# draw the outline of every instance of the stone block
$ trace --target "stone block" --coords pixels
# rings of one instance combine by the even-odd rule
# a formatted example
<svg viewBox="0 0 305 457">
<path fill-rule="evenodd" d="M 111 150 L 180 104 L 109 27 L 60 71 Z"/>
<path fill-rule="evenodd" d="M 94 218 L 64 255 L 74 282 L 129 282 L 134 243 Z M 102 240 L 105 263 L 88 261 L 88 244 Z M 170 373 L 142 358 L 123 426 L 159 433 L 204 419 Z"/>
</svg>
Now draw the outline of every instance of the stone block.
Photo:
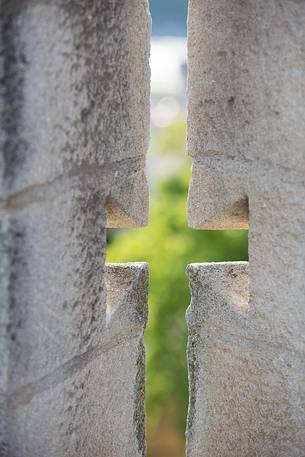
<svg viewBox="0 0 305 457">
<path fill-rule="evenodd" d="M 6 247 L 9 260 L 5 269 L 7 301 L 1 300 L 1 307 L 7 316 L 7 324 L 4 329 L 5 339 L 9 345 L 9 385 L 14 388 L 42 377 L 76 355 L 85 351 L 99 341 L 104 325 L 106 309 L 106 299 L 103 275 L 103 270 L 105 243 L 105 230 L 102 225 L 98 201 L 90 200 L 90 192 L 85 199 L 85 192 L 64 192 L 47 202 L 34 204 L 11 214 L 2 215 L 0 219 L 7 224 L 7 234 L 1 238 Z"/>
<path fill-rule="evenodd" d="M 0 6 L 0 454 L 7 457 L 86 455 L 135 456 L 144 454 L 143 398 L 143 350 L 141 340 L 146 319 L 140 311 L 144 298 L 146 266 L 109 267 L 110 282 L 123 270 L 118 288 L 121 303 L 111 319 L 106 299 L 105 264 L 106 227 L 127 227 L 147 224 L 148 194 L 145 172 L 145 159 L 149 135 L 149 61 L 150 19 L 147 0 L 65 1 L 3 0 Z M 123 293 L 131 287 L 142 287 L 142 291 Z M 111 410 L 113 417 L 103 416 Z"/>
<path fill-rule="evenodd" d="M 22 199 L 26 191 L 28 198 L 35 198 L 37 191 L 43 191 L 53 184 L 69 188 L 74 181 L 96 180 L 105 188 L 110 214 L 113 201 L 117 214 L 124 214 L 131 206 L 131 214 L 124 217 L 110 217 L 111 226 L 145 225 L 147 217 L 147 187 L 145 175 L 145 155 L 148 147 L 149 129 L 149 49 L 150 19 L 146 0 L 117 1 L 108 0 L 101 3 L 92 1 L 68 2 L 61 0 L 51 2 L 19 1 L 2 1 L 0 13 L 0 24 L 2 34 L 0 71 L 1 117 L 2 170 L 3 178 L 0 185 L 1 205 Z M 124 187 L 123 180 L 129 181 L 129 185 Z M 137 220 L 133 221 L 134 213 L 138 214 Z M 120 187 L 116 186 L 119 175 Z M 135 210 L 137 201 L 141 206 Z M 101 206 L 107 204 L 101 200 Z"/>
<path fill-rule="evenodd" d="M 188 58 L 189 66 L 188 89 L 188 151 L 193 159 L 193 180 L 190 187 L 189 206 L 190 224 L 195 227 L 218 228 L 247 228 L 248 210 L 247 203 L 255 205 L 255 199 L 250 200 L 253 187 L 259 187 L 258 179 L 270 184 L 269 193 L 272 193 L 274 179 L 304 184 L 305 157 L 304 153 L 305 121 L 305 94 L 303 84 L 305 70 L 304 47 L 305 32 L 304 28 L 305 2 L 257 1 L 236 1 L 190 0 L 188 26 Z"/>
<path fill-rule="evenodd" d="M 305 181 L 304 177 L 305 111 L 305 95 L 303 81 L 305 77 L 304 43 L 305 35 L 305 3 L 292 1 L 234 1 L 190 0 L 188 48 L 189 60 L 188 99 L 188 150 L 193 159 L 193 171 L 189 194 L 189 222 L 192 227 L 202 229 L 249 229 L 249 311 L 243 336 L 237 336 L 242 353 L 237 357 L 236 341 L 228 336 L 225 345 L 215 354 L 199 343 L 204 369 L 201 373 L 203 387 L 208 372 L 207 392 L 210 397 L 207 401 L 201 389 L 202 401 L 196 405 L 203 422 L 197 424 L 196 436 L 210 437 L 189 448 L 189 456 L 220 455 L 305 456 L 305 395 L 303 354 L 305 349 L 304 267 L 305 263 Z M 197 292 L 193 280 L 193 302 L 211 303 L 210 294 L 218 293 L 220 276 L 216 276 Z M 225 313 L 222 319 L 227 327 L 231 325 L 231 314 Z M 204 284 L 210 276 L 208 267 L 204 267 Z M 219 422 L 221 405 L 228 409 L 223 411 L 223 422 Z M 212 272 L 227 268 L 220 265 L 211 267 Z M 224 375 L 229 387 L 219 385 Z M 221 293 L 217 309 L 224 303 Z M 222 340 L 222 326 L 217 340 Z M 237 335 L 237 329 L 232 329 L 228 332 Z M 209 402 L 209 408 L 205 408 L 204 400 Z M 210 333 L 204 324 L 205 334 Z M 211 390 L 214 381 L 215 395 Z"/>
<path fill-rule="evenodd" d="M 110 457 L 129 456 L 145 456 L 145 421 L 144 408 L 145 374 L 143 334 L 147 319 L 147 292 L 148 274 L 146 264 L 106 264 L 105 278 L 107 294 L 107 316 L 98 340 L 85 351 L 74 356 L 40 378 L 9 390 L 7 394 L 7 414 L 6 421 L 8 450 L 6 455 L 39 457 L 43 455 L 57 457 L 69 455 L 80 456 L 106 455 Z"/>
<path fill-rule="evenodd" d="M 305 395 L 303 385 L 305 370 L 303 354 L 280 342 L 270 341 L 271 337 L 257 323 L 256 309 L 249 300 L 248 267 L 247 262 L 229 262 L 227 263 L 193 264 L 188 267 L 192 297 L 192 301 L 187 313 L 189 330 L 188 357 L 190 392 L 187 439 L 187 455 L 191 457 L 236 456 L 256 455 L 265 456 L 302 456 L 305 448 L 304 421 L 304 407 Z M 270 314 L 264 325 L 272 327 L 274 317 Z"/>
</svg>

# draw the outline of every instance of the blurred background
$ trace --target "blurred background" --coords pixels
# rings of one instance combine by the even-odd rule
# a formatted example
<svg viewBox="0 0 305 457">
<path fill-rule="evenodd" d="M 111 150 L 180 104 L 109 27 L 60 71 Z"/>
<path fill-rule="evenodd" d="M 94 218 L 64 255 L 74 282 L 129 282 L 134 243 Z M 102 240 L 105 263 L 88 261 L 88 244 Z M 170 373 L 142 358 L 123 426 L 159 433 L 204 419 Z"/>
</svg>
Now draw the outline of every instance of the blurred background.
<svg viewBox="0 0 305 457">
<path fill-rule="evenodd" d="M 149 321 L 145 335 L 147 373 L 146 396 L 148 457 L 184 457 L 184 438 L 188 399 L 188 390 L 186 356 L 187 330 L 185 319 L 185 312 L 190 300 L 187 278 L 185 274 L 186 264 L 194 262 L 201 262 L 235 260 L 247 260 L 247 231 L 197 231 L 187 227 L 187 193 L 190 176 L 191 161 L 186 155 L 186 36 L 187 0 L 150 0 L 150 7 L 152 18 L 151 73 L 151 140 L 147 163 L 147 171 L 150 187 L 150 222 L 147 228 L 108 231 L 107 262 L 145 261 L 149 263 L 150 277 L 149 300 Z"/>
</svg>

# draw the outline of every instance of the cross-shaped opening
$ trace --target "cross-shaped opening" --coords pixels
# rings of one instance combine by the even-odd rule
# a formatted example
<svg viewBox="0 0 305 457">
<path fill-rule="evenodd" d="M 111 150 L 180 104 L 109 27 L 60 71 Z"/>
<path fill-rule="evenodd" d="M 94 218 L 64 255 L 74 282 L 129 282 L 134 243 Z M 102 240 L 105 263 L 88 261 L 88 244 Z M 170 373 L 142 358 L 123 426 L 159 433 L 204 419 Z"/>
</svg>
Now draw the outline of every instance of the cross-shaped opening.
<svg viewBox="0 0 305 457">
<path fill-rule="evenodd" d="M 190 263 L 199 262 L 244 260 L 248 259 L 247 231 L 195 230 L 187 227 L 187 199 L 191 162 L 186 153 L 186 24 L 187 2 L 150 0 L 152 19 L 151 66 L 151 140 L 147 163 L 147 173 L 150 189 L 150 214 L 148 227 L 142 228 L 120 229 L 108 229 L 107 262 L 148 262 L 150 279 L 149 290 L 149 319 L 145 335 L 146 353 L 146 404 L 147 426 L 147 457 L 181 457 L 185 455 L 185 431 L 188 402 L 188 387 L 186 353 L 187 331 L 185 311 L 190 301 L 188 279 L 185 273 L 186 266 Z"/>
</svg>

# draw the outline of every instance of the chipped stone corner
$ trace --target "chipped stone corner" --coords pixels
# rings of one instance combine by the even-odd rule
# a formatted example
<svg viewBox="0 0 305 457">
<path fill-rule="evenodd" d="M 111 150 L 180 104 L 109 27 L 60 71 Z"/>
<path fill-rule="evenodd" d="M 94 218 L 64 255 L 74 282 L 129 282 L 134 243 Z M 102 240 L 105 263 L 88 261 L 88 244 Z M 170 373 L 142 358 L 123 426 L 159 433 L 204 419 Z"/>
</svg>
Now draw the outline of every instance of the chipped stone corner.
<svg viewBox="0 0 305 457">
<path fill-rule="evenodd" d="M 194 263 L 187 266 L 187 273 L 189 278 L 192 300 L 187 312 L 187 320 L 190 328 L 199 325 L 208 318 L 217 316 L 220 317 L 226 312 L 230 312 L 235 309 L 246 312 L 249 307 L 249 295 L 248 262 L 224 262 Z M 234 308 L 237 304 L 239 308 Z"/>
</svg>

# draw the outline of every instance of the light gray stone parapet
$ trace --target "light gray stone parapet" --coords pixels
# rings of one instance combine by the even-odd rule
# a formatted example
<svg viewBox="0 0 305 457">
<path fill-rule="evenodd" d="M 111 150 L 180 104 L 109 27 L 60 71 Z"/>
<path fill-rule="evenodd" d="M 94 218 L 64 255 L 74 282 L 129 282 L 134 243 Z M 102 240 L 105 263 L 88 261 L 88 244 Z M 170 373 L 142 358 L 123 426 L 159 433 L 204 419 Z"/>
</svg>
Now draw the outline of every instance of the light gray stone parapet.
<svg viewBox="0 0 305 457">
<path fill-rule="evenodd" d="M 149 132 L 149 62 L 150 20 L 147 0 L 89 2 L 83 1 L 78 2 L 35 0 L 7 0 L 0 4 L 0 25 L 1 29 L 0 58 L 0 109 L 1 129 L 0 136 L 1 152 L 0 208 L 13 208 L 21 206 L 30 201 L 48 198 L 50 186 L 53 192 L 62 193 L 71 188 L 90 187 L 100 203 L 100 208 L 107 206 L 110 227 L 145 225 L 148 211 L 148 196 L 145 172 L 145 157 L 148 146 Z"/>
<path fill-rule="evenodd" d="M 191 333 L 196 321 L 192 309 L 198 308 L 201 340 L 196 347 L 202 369 L 198 378 L 201 384 L 196 410 L 201 422 L 196 421 L 196 442 L 189 441 L 190 456 L 220 455 L 305 456 L 305 367 L 304 363 L 305 345 L 304 269 L 305 261 L 305 94 L 304 90 L 305 70 L 304 48 L 305 36 L 305 1 L 281 1 L 189 0 L 188 55 L 189 68 L 188 89 L 188 150 L 193 159 L 193 169 L 189 195 L 189 222 L 192 227 L 203 229 L 249 229 L 249 305 L 246 318 L 231 311 L 233 300 L 230 292 L 228 266 L 191 267 L 192 300 L 191 313 L 192 318 Z M 209 314 L 202 320 L 202 308 L 212 310 Z M 232 286 L 240 280 L 232 278 Z"/>
<path fill-rule="evenodd" d="M 0 455 L 5 457 L 50 456 L 136 456 L 144 454 L 143 427 L 135 425 L 142 412 L 134 406 L 140 397 L 143 372 L 141 339 L 146 320 L 138 304 L 144 297 L 146 267 L 126 267 L 121 275 L 121 294 L 138 285 L 142 291 L 125 296 L 110 322 L 104 273 L 106 227 L 124 227 L 145 225 L 148 212 L 148 197 L 145 173 L 145 158 L 149 135 L 149 62 L 150 17 L 146 0 L 69 1 L 61 0 L 3 0 L 0 5 Z M 110 268 L 110 284 L 121 269 Z M 129 311 L 122 312 L 124 302 Z M 131 282 L 123 281 L 124 273 Z"/>
<path fill-rule="evenodd" d="M 258 311 L 249 298 L 248 275 L 248 264 L 244 262 L 193 264 L 188 267 L 192 297 L 191 304 L 187 311 L 187 318 L 189 330 L 188 357 L 190 392 L 187 432 L 187 457 L 223 456 L 227 457 L 253 455 L 268 456 L 303 456 L 305 447 L 304 422 L 304 378 L 305 372 L 304 353 L 295 350 L 283 341 L 274 341 L 267 328 L 272 328 L 274 316 L 270 313 L 265 322 L 265 329 L 260 325 Z"/>
<path fill-rule="evenodd" d="M 247 228 L 249 198 L 250 214 L 255 211 L 257 201 L 255 194 L 263 183 L 269 195 L 276 195 L 274 184 L 278 187 L 292 183 L 297 194 L 299 188 L 304 186 L 305 156 L 304 152 L 305 132 L 305 95 L 303 82 L 305 75 L 304 42 L 305 2 L 299 1 L 260 0 L 236 1 L 190 0 L 188 24 L 188 151 L 193 159 L 193 175 L 189 197 L 189 219 L 191 226 L 199 228 Z"/>
<path fill-rule="evenodd" d="M 84 352 L 78 354 L 31 382 L 14 387 L 8 384 L 7 390 L 0 398 L 6 401 L 5 431 L 6 435 L 2 442 L 2 456 L 38 456 L 44 455 L 57 456 L 93 456 L 108 455 L 112 457 L 125 456 L 145 456 L 144 373 L 144 357 L 143 334 L 147 318 L 147 297 L 148 273 L 146 264 L 111 264 L 106 266 L 107 316 L 101 329 L 99 339 Z"/>
</svg>

